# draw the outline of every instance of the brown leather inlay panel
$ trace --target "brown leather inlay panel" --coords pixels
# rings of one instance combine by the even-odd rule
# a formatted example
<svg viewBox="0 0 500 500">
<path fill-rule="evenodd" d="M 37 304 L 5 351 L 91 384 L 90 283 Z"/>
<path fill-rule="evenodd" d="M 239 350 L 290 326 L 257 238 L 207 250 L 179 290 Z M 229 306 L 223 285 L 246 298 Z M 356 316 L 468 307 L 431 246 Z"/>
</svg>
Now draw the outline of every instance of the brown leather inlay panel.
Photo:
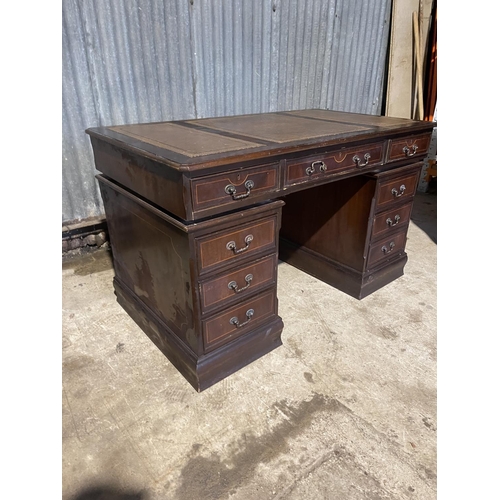
<svg viewBox="0 0 500 500">
<path fill-rule="evenodd" d="M 321 110 L 309 110 L 293 111 L 287 112 L 287 114 L 330 121 L 360 124 L 376 127 L 389 128 L 399 125 L 408 125 L 410 120 L 384 116 L 380 117 L 380 116 L 357 114 L 342 112 L 325 110 Z"/>
<path fill-rule="evenodd" d="M 138 139 L 142 142 L 161 147 L 181 154 L 189 157 L 193 157 L 258 147 L 263 145 L 247 141 L 228 137 L 218 134 L 208 132 L 170 123 L 152 123 L 146 124 L 128 125 L 109 127 L 110 130 Z"/>
<path fill-rule="evenodd" d="M 265 114 L 261 115 L 244 115 L 237 118 L 232 117 L 210 118 L 186 122 L 196 124 L 216 130 L 237 133 L 241 135 L 278 143 L 283 143 L 304 140 L 317 137 L 327 137 L 339 135 L 344 135 L 349 132 L 366 131 L 370 129 L 363 126 L 339 124 L 333 122 L 327 123 L 316 120 L 298 119 L 297 117 L 278 114 Z"/>
</svg>

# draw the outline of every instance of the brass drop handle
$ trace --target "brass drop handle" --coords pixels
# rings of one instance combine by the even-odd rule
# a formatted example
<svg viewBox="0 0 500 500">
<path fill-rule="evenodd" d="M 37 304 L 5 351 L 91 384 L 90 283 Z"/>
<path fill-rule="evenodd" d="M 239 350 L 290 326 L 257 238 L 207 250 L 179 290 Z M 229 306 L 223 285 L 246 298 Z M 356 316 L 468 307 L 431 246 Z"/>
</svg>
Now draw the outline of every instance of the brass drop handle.
<svg viewBox="0 0 500 500">
<path fill-rule="evenodd" d="M 316 172 L 316 166 L 318 166 L 320 172 L 326 172 L 327 168 L 326 164 L 322 161 L 313 161 L 310 166 L 306 168 L 306 174 L 309 176 Z"/>
<path fill-rule="evenodd" d="M 245 276 L 245 278 L 246 286 L 242 287 L 243 288 L 238 288 L 236 281 L 232 281 L 228 283 L 228 288 L 233 290 L 235 293 L 239 293 L 243 291 L 249 287 L 253 278 L 253 274 L 249 274 Z"/>
<path fill-rule="evenodd" d="M 242 194 L 238 195 L 234 194 L 236 193 L 236 188 L 234 185 L 230 184 L 225 187 L 225 192 L 230 195 L 232 196 L 233 200 L 237 200 L 242 199 L 248 197 L 250 193 L 252 188 L 254 188 L 254 181 L 250 180 L 247 180 L 244 185 L 246 189 L 246 192 Z"/>
<path fill-rule="evenodd" d="M 406 185 L 402 184 L 399 189 L 399 193 L 398 191 L 395 187 L 391 190 L 391 194 L 396 197 L 401 197 L 404 193 L 406 189 Z"/>
<path fill-rule="evenodd" d="M 361 163 L 361 160 L 359 156 L 357 155 L 353 156 L 353 161 L 359 169 L 360 168 L 365 166 L 368 165 L 369 161 L 371 157 L 370 153 L 366 153 L 364 156 L 365 163 Z"/>
<path fill-rule="evenodd" d="M 410 151 L 410 148 L 407 146 L 406 145 L 403 149 L 403 151 L 407 157 L 411 157 L 415 155 L 418 148 L 418 146 L 414 144 L 414 146 L 413 144 Z M 410 152 L 411 151 L 413 152 Z"/>
<path fill-rule="evenodd" d="M 395 247 L 395 243 L 394 242 L 390 242 L 389 247 L 389 249 L 384 245 L 381 249 L 384 254 L 388 254 L 388 253 L 392 252 Z"/>
<path fill-rule="evenodd" d="M 386 222 L 388 226 L 392 227 L 398 224 L 400 220 L 400 216 L 398 214 L 394 216 L 394 221 L 390 218 L 387 219 Z"/>
<path fill-rule="evenodd" d="M 247 320 L 242 323 L 240 323 L 237 317 L 232 317 L 229 321 L 230 323 L 238 328 L 240 328 L 246 325 L 251 319 L 254 314 L 254 310 L 253 309 L 249 309 L 246 313 Z"/>
<path fill-rule="evenodd" d="M 248 249 L 250 245 L 250 244 L 253 240 L 253 235 L 250 234 L 246 236 L 244 240 L 246 244 L 246 246 L 242 248 L 238 249 L 236 249 L 236 243 L 233 241 L 231 241 L 226 244 L 226 248 L 233 251 L 235 253 L 233 254 L 238 254 Z"/>
</svg>

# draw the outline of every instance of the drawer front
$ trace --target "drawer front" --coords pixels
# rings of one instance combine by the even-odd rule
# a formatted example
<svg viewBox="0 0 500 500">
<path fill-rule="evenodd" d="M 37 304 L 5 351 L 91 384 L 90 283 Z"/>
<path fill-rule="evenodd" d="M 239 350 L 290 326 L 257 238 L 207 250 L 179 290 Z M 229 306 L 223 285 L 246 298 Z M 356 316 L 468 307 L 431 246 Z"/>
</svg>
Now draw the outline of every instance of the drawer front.
<svg viewBox="0 0 500 500">
<path fill-rule="evenodd" d="M 206 351 L 212 349 L 238 337 L 248 332 L 268 319 L 276 315 L 277 311 L 276 288 L 273 289 L 251 299 L 245 301 L 234 307 L 227 309 L 223 312 L 209 319 L 203 321 L 203 334 Z"/>
<path fill-rule="evenodd" d="M 383 212 L 377 215 L 374 219 L 372 230 L 372 238 L 382 237 L 386 234 L 397 230 L 401 227 L 406 225 L 409 221 L 412 208 L 412 202 L 411 202 L 398 208 Z"/>
<path fill-rule="evenodd" d="M 276 217 L 269 217 L 246 224 L 242 225 L 208 236 L 196 238 L 199 272 L 203 274 L 209 271 L 226 265 L 235 263 L 245 257 L 267 250 L 272 251 L 276 251 L 276 235 L 277 221 Z"/>
<path fill-rule="evenodd" d="M 255 196 L 276 191 L 279 189 L 279 164 L 270 165 L 243 169 L 221 174 L 214 175 L 192 180 L 191 185 L 193 209 L 196 212 L 211 208 L 233 204 L 238 201 L 243 200 L 248 203 L 252 203 Z"/>
<path fill-rule="evenodd" d="M 420 172 L 420 167 L 419 169 L 398 177 L 386 180 L 381 180 L 377 191 L 376 202 L 376 210 L 379 211 L 390 207 L 390 205 L 412 199 L 415 193 Z"/>
<path fill-rule="evenodd" d="M 388 157 L 387 161 L 390 162 L 400 160 L 427 153 L 430 144 L 431 134 L 425 134 L 423 135 L 415 136 L 403 138 L 404 139 L 391 140 L 389 144 Z"/>
<path fill-rule="evenodd" d="M 309 157 L 300 161 L 286 161 L 285 186 L 289 186 L 301 183 L 320 180 L 342 172 L 363 170 L 363 168 L 379 164 L 382 162 L 383 150 L 383 142 L 346 149 L 342 149 L 337 152 Z"/>
<path fill-rule="evenodd" d="M 370 245 L 367 263 L 368 269 L 385 260 L 390 260 L 399 255 L 404 251 L 406 240 L 406 236 L 407 232 L 405 227 L 405 229 L 394 234 L 374 244 Z"/>
<path fill-rule="evenodd" d="M 200 296 L 202 312 L 222 306 L 232 300 L 238 298 L 243 299 L 248 295 L 259 289 L 276 282 L 276 272 L 277 268 L 276 255 L 274 254 L 256 262 L 252 263 L 200 284 Z"/>
</svg>

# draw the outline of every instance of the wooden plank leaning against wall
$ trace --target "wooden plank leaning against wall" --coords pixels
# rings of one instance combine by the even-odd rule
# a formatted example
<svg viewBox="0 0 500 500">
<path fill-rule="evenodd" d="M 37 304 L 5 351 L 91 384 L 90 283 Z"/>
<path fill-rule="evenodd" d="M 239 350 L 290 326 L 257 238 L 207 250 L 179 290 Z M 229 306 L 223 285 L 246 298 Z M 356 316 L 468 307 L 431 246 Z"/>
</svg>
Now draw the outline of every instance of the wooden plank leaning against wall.
<svg viewBox="0 0 500 500">
<path fill-rule="evenodd" d="M 433 5 L 433 0 L 393 0 L 392 18 L 389 53 L 385 115 L 394 117 L 407 118 L 424 118 L 423 108 L 419 106 L 418 92 L 420 79 L 421 101 L 423 96 L 424 68 L 430 22 Z M 418 44 L 418 72 L 416 63 L 417 55 L 415 51 Z M 416 12 L 417 21 L 413 19 Z M 416 21 L 419 26 L 414 26 Z M 421 76 L 419 80 L 417 73 Z"/>
</svg>

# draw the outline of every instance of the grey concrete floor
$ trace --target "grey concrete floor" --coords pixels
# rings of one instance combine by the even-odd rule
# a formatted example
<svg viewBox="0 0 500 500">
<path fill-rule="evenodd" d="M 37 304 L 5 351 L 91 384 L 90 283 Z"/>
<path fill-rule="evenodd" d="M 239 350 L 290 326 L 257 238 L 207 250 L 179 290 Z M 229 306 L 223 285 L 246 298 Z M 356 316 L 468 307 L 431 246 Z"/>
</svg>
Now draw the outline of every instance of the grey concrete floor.
<svg viewBox="0 0 500 500">
<path fill-rule="evenodd" d="M 137 500 L 386 499 L 436 499 L 437 468 L 436 437 L 436 195 L 418 193 L 408 234 L 405 275 L 360 302 L 282 262 L 278 276 L 279 312 L 285 324 L 282 346 L 199 395 L 116 303 L 112 285 L 113 270 L 109 252 L 102 250 L 63 261 L 63 439 L 62 444 L 63 499 Z"/>
</svg>

